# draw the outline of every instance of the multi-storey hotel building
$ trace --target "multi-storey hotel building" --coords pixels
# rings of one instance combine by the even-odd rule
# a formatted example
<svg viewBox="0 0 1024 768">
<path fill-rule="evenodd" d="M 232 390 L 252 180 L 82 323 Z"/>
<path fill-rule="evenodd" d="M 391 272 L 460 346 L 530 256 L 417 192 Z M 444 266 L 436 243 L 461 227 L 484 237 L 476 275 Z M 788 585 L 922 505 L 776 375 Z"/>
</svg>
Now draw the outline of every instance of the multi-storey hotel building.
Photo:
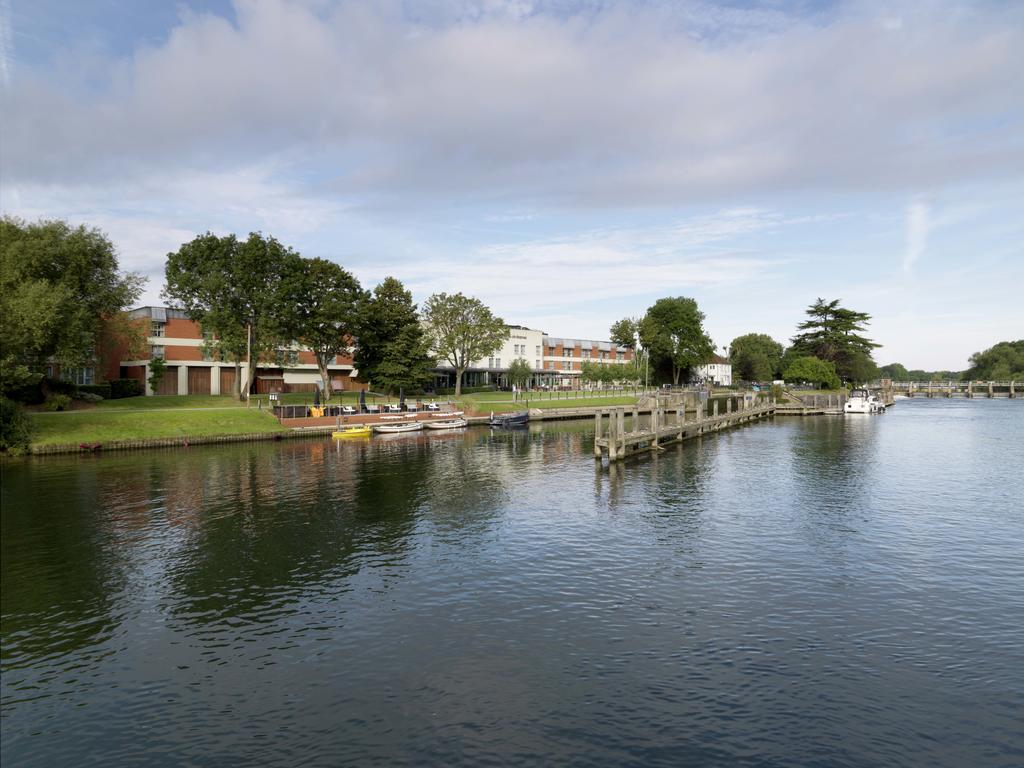
<svg viewBox="0 0 1024 768">
<path fill-rule="evenodd" d="M 180 309 L 149 306 L 130 310 L 130 317 L 147 326 L 147 355 L 138 359 L 121 359 L 120 377 L 137 379 L 148 394 L 228 394 L 234 391 L 236 371 L 235 362 L 216 359 L 200 327 Z M 508 337 L 502 348 L 489 357 L 473 362 L 464 374 L 463 387 L 506 385 L 506 372 L 514 360 L 523 359 L 534 372 L 532 385 L 558 388 L 577 387 L 584 362 L 615 364 L 632 360 L 632 350 L 609 342 L 551 337 L 541 331 L 518 326 L 508 326 Z M 287 351 L 288 364 L 259 363 L 255 377 L 255 393 L 280 392 L 312 392 L 321 382 L 313 353 L 297 345 Z M 349 354 L 338 356 L 328 370 L 334 391 L 365 389 L 365 385 L 358 382 L 350 349 Z M 156 392 L 149 385 L 149 362 L 158 356 L 165 360 L 166 372 Z M 454 387 L 454 370 L 440 361 L 435 373 L 435 387 L 440 388 Z M 246 377 L 247 363 L 240 365 L 242 380 Z"/>
</svg>

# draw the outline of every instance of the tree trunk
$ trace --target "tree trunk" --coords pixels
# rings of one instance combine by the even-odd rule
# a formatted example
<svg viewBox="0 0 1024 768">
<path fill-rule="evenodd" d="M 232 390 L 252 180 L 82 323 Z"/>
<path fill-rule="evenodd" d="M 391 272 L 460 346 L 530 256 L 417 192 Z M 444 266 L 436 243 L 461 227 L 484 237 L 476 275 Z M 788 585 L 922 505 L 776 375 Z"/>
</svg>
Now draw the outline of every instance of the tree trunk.
<svg viewBox="0 0 1024 768">
<path fill-rule="evenodd" d="M 327 357 L 317 353 L 316 358 L 318 367 L 323 383 L 323 397 L 325 402 L 330 399 L 332 390 L 327 365 Z"/>
<path fill-rule="evenodd" d="M 461 395 L 461 388 L 462 376 L 464 369 L 460 368 L 456 368 L 455 396 L 458 397 Z"/>
<path fill-rule="evenodd" d="M 673 382 L 674 386 L 678 386 L 680 374 L 682 369 L 673 364 L 672 368 Z"/>
<path fill-rule="evenodd" d="M 233 385 L 233 397 L 237 400 L 241 400 L 241 367 L 240 360 L 236 359 L 235 368 L 235 373 Z"/>
</svg>

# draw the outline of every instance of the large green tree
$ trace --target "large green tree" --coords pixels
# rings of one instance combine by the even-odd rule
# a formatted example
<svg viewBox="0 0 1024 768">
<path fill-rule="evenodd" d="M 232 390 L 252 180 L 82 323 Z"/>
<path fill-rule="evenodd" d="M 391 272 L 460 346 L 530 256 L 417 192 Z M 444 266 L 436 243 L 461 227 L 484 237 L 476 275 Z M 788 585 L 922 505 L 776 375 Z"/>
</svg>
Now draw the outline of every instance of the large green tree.
<svg viewBox="0 0 1024 768">
<path fill-rule="evenodd" d="M 359 307 L 357 326 L 357 341 L 354 361 L 358 370 L 358 380 L 386 391 L 404 386 L 415 389 L 428 379 L 433 362 L 411 293 L 395 278 L 387 277 L 369 294 L 364 294 Z"/>
<path fill-rule="evenodd" d="M 840 387 L 840 381 L 833 363 L 811 356 L 803 356 L 793 360 L 784 372 L 784 378 L 790 382 L 809 382 L 828 389 L 834 389 Z"/>
<path fill-rule="evenodd" d="M 208 232 L 185 244 L 167 257 L 165 297 L 185 310 L 189 317 L 200 324 L 215 351 L 238 364 L 244 357 L 250 361 L 245 382 L 239 391 L 239 396 L 251 392 L 257 365 L 261 362 L 282 361 L 290 344 L 294 317 L 293 297 L 296 283 L 301 272 L 301 258 L 295 251 L 260 233 L 251 233 L 246 240 L 240 242 L 234 235 L 218 236 Z"/>
<path fill-rule="evenodd" d="M 348 351 L 356 334 L 359 308 L 363 305 L 364 295 L 356 278 L 335 262 L 320 258 L 304 259 L 289 289 L 293 296 L 292 336 L 313 352 L 323 384 L 324 397 L 329 400 L 332 390 L 328 368 L 338 354 Z"/>
<path fill-rule="evenodd" d="M 972 354 L 969 360 L 971 367 L 962 375 L 966 379 L 979 379 L 992 381 L 1019 380 L 1024 379 L 1024 340 L 1001 342 L 986 350 Z"/>
<path fill-rule="evenodd" d="M 870 320 L 870 315 L 842 307 L 839 299 L 828 301 L 819 298 L 804 312 L 809 318 L 797 326 L 799 332 L 791 341 L 791 357 L 813 356 L 825 361 L 834 363 L 837 373 L 841 378 L 855 381 L 863 381 L 873 377 L 877 371 L 871 358 L 872 350 L 880 346 L 863 335 L 865 327 Z"/>
<path fill-rule="evenodd" d="M 749 381 L 765 381 L 774 379 L 781 373 L 782 359 L 784 351 L 783 345 L 765 334 L 750 333 L 734 338 L 730 346 L 730 357 L 733 368 L 734 378 Z"/>
<path fill-rule="evenodd" d="M 703 328 L 704 314 L 699 310 L 695 299 L 684 297 L 669 297 L 660 299 L 648 309 L 640 325 L 640 337 L 644 347 L 648 349 L 654 362 L 666 364 L 670 369 L 673 384 L 678 385 L 682 373 L 708 361 L 714 355 L 714 344 Z"/>
<path fill-rule="evenodd" d="M 506 374 L 510 385 L 514 386 L 520 389 L 527 385 L 533 375 L 533 371 L 529 364 L 523 358 L 517 358 L 510 364 Z"/>
<path fill-rule="evenodd" d="M 430 296 L 423 308 L 423 319 L 431 347 L 439 360 L 444 360 L 454 368 L 456 373 L 455 395 L 460 396 L 463 373 L 471 363 L 491 355 L 502 347 L 508 337 L 508 330 L 501 318 L 496 316 L 478 299 L 458 293 L 454 294 L 440 293 Z"/>
<path fill-rule="evenodd" d="M 894 381 L 909 381 L 909 371 L 901 363 L 892 363 L 879 367 L 879 377 L 892 379 Z"/>
<path fill-rule="evenodd" d="M 2 217 L 0 221 L 0 371 L 5 387 L 16 377 L 24 381 L 28 368 L 38 368 L 50 360 L 65 366 L 76 366 L 94 362 L 105 321 L 115 316 L 138 298 L 145 280 L 138 274 L 121 272 L 114 246 L 100 230 L 83 226 L 73 227 L 64 221 L 48 220 L 31 223 L 12 217 Z"/>
</svg>

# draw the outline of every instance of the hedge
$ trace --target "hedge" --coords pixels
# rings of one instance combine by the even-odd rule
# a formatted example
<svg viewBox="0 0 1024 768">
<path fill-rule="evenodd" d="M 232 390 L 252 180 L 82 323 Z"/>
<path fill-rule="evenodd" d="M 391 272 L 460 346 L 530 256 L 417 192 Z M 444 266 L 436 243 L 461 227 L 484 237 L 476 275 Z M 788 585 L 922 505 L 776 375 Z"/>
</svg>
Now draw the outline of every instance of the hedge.
<svg viewBox="0 0 1024 768">
<path fill-rule="evenodd" d="M 112 379 L 107 383 L 110 388 L 109 399 L 118 399 L 143 395 L 144 393 L 141 384 L 137 379 L 131 378 L 121 378 L 119 379 Z"/>
</svg>

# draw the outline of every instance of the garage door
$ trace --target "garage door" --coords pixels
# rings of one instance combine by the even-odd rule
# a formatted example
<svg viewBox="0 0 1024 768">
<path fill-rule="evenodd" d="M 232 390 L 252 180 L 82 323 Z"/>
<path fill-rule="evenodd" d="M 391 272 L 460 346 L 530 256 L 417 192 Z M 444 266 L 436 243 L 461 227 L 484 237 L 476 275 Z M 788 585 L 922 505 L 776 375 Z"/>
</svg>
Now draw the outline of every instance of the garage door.
<svg viewBox="0 0 1024 768">
<path fill-rule="evenodd" d="M 211 394 L 211 369 L 208 367 L 194 367 L 190 366 L 188 369 L 188 394 L 207 395 Z"/>
<path fill-rule="evenodd" d="M 155 393 L 158 395 L 174 395 L 178 394 L 178 366 L 167 366 L 164 375 Z"/>
</svg>

